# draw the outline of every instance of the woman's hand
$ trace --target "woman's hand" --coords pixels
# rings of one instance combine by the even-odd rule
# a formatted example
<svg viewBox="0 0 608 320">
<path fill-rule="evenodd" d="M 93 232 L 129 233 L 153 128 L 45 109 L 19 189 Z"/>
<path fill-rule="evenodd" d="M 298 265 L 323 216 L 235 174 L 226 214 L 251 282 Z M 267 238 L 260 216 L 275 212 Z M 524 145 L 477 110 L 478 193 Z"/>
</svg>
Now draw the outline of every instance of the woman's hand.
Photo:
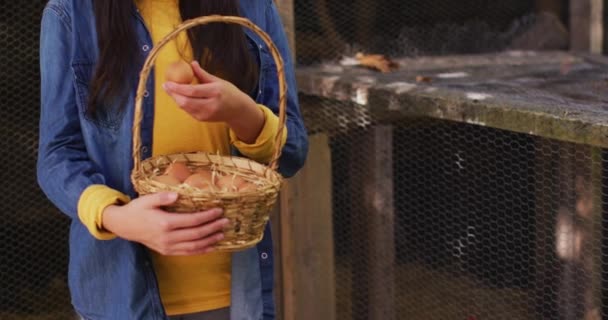
<svg viewBox="0 0 608 320">
<path fill-rule="evenodd" d="M 214 245 L 223 239 L 222 229 L 230 222 L 226 219 L 221 219 L 222 211 L 218 209 L 195 213 L 182 213 L 176 214 L 163 211 L 160 207 L 174 203 L 177 199 L 177 193 L 158 193 L 140 197 L 123 206 L 111 206 L 105 209 L 103 216 L 103 227 L 121 238 L 140 243 L 153 250 L 163 255 L 196 255 L 208 253 L 214 251 Z"/>
<path fill-rule="evenodd" d="M 264 125 L 264 115 L 253 99 L 229 82 L 210 74 L 201 68 L 198 62 L 192 62 L 192 68 L 200 83 L 193 85 L 168 82 L 163 85 L 165 90 L 183 110 L 199 121 L 218 122 L 226 122 L 236 134 L 239 139 L 246 143 L 254 143 Z"/>
</svg>

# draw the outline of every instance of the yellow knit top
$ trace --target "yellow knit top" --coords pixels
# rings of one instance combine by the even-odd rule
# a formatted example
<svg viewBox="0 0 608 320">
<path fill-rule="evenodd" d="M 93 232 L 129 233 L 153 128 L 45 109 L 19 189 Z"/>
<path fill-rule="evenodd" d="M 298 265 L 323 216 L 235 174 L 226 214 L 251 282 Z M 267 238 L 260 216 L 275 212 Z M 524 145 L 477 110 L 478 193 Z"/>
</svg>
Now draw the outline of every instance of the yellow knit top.
<svg viewBox="0 0 608 320">
<path fill-rule="evenodd" d="M 155 64 L 155 106 L 152 156 L 183 152 L 202 151 L 225 154 L 229 154 L 231 143 L 243 154 L 255 160 L 264 162 L 270 159 L 274 147 L 273 140 L 279 125 L 278 117 L 269 109 L 260 105 L 265 117 L 265 122 L 261 133 L 253 144 L 246 144 L 238 139 L 226 124 L 201 122 L 193 118 L 179 107 L 175 102 L 162 88 L 166 68 L 172 63 L 182 58 L 188 58 L 193 55 L 186 34 L 182 33 L 181 37 L 164 47 L 160 52 Z M 231 255 L 227 253 L 215 253 L 199 256 L 164 256 L 152 251 L 152 255 L 162 301 L 168 315 L 184 314 L 207 311 L 230 306 L 231 264 Z M 81 196 L 78 207 L 79 217 L 95 238 L 102 240 L 112 239 L 116 237 L 102 228 L 102 212 L 108 205 L 128 202 L 129 198 L 120 192 L 101 185 L 93 185 L 86 189 Z M 137 5 L 151 35 L 153 42 L 157 43 L 177 26 L 181 21 L 177 0 L 136 0 Z M 287 134 L 285 129 L 283 143 Z"/>
</svg>

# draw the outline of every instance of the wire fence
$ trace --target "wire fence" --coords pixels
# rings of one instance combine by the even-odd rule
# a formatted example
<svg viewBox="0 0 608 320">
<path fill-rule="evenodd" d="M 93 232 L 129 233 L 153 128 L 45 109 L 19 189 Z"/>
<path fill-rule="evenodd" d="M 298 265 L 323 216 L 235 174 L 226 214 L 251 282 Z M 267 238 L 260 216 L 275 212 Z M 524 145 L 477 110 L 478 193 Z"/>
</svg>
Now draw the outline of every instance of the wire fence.
<svg viewBox="0 0 608 320">
<path fill-rule="evenodd" d="M 302 96 L 302 111 L 310 134 L 324 133 L 330 136 L 333 166 L 333 206 L 337 311 L 339 320 L 371 318 L 374 288 L 393 288 L 396 319 L 446 319 L 463 320 L 506 319 L 600 319 L 607 314 L 605 282 L 607 248 L 605 212 L 607 153 L 602 149 L 474 125 L 424 118 L 377 119 L 366 106 Z M 66 283 L 68 221 L 42 195 L 35 180 L 39 101 L 38 44 L 40 14 L 46 0 L 0 1 L 0 84 L 0 145 L 5 156 L 0 197 L 0 319 L 68 319 L 73 316 Z M 361 51 L 399 57 L 498 52 L 514 49 L 563 49 L 567 47 L 566 20 L 562 3 L 552 11 L 539 11 L 532 1 L 442 0 L 399 0 L 357 1 L 298 0 L 294 2 L 298 66 L 337 61 Z M 376 170 L 360 160 L 367 154 L 360 144 L 379 132 L 389 135 L 394 215 L 391 228 L 393 256 L 361 254 L 370 250 L 365 237 L 369 212 L 360 205 L 366 177 Z M 374 262 L 390 258 L 390 271 L 380 277 L 374 271 Z M 539 44 L 538 35 L 550 40 Z"/>
<path fill-rule="evenodd" d="M 310 134 L 323 133 L 329 136 L 332 156 L 333 212 L 337 319 L 440 319 L 469 320 L 492 319 L 601 319 L 607 312 L 602 290 L 606 266 L 606 221 L 604 215 L 606 152 L 602 149 L 482 126 L 427 118 L 377 117 L 365 98 L 361 104 L 303 96 L 303 111 Z M 403 66 L 405 79 L 391 74 L 385 77 L 408 90 L 417 86 L 411 73 L 430 56 L 497 53 L 520 50 L 560 50 L 568 48 L 568 1 L 405 1 L 389 0 L 367 1 L 341 1 L 304 0 L 295 2 L 297 63 L 327 73 L 327 86 L 320 89 L 330 91 L 332 86 L 354 86 L 358 81 L 349 82 L 348 76 L 365 78 L 364 72 L 340 73 L 334 67 L 357 53 L 380 54 L 393 58 L 409 58 Z M 392 217 L 382 221 L 385 242 L 370 249 L 370 215 L 379 214 L 365 205 L 362 200 L 370 191 L 369 177 L 378 175 L 378 169 L 393 174 L 386 180 Z M 530 96 L 540 99 L 556 99 L 544 90 L 536 90 L 520 83 L 505 94 L 515 102 Z M 379 150 L 388 154 L 379 155 L 391 169 L 371 166 L 365 158 Z M 500 84 L 478 79 L 479 92 Z M 360 100 L 347 89 L 333 91 L 333 95 L 347 94 L 346 100 Z M 368 149 L 370 139 L 388 144 L 380 149 Z M 377 310 L 386 298 L 390 309 Z"/>
<path fill-rule="evenodd" d="M 374 288 L 395 288 L 392 298 L 394 319 L 600 319 L 607 305 L 601 299 L 603 275 L 606 271 L 606 222 L 603 205 L 608 185 L 604 179 L 608 157 L 605 150 L 486 127 L 426 118 L 395 121 L 379 121 L 361 106 L 313 99 L 304 110 L 312 134 L 320 133 L 329 134 L 332 155 L 333 211 L 337 319 L 371 319 Z M 366 177 L 374 175 L 374 169 L 362 160 L 370 150 L 363 148 L 362 142 L 384 130 L 390 128 L 394 217 L 391 227 L 382 230 L 393 235 L 394 243 L 384 243 L 380 252 L 369 253 L 369 210 L 361 203 L 367 188 Z M 374 264 L 385 267 L 380 275 L 374 272 Z M 391 261 L 389 268 L 380 261 Z"/>
<path fill-rule="evenodd" d="M 72 315 L 67 286 L 67 240 L 69 221 L 50 204 L 38 188 L 35 171 L 38 134 L 39 105 L 39 86 L 38 47 L 40 15 L 46 0 L 30 1 L 0 1 L 0 56 L 1 69 L 0 75 L 0 130 L 2 137 L 0 144 L 4 160 L 3 168 L 0 172 L 2 182 L 0 220 L 0 291 L 0 319 L 69 319 Z"/>
</svg>

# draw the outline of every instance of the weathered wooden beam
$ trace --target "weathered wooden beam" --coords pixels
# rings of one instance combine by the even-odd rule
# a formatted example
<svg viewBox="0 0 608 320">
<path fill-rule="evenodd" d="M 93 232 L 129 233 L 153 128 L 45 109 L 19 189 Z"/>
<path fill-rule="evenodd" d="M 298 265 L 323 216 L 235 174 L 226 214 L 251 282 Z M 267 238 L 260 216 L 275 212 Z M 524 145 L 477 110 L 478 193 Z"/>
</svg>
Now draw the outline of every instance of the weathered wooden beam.
<svg viewBox="0 0 608 320">
<path fill-rule="evenodd" d="M 271 213 L 270 219 L 271 229 L 273 237 L 274 269 L 274 294 L 276 318 L 278 320 L 283 320 L 284 293 L 283 290 L 283 271 L 282 266 L 281 231 L 280 201 L 280 199 Z"/>
<path fill-rule="evenodd" d="M 367 50 L 368 50 L 372 43 L 374 25 L 376 21 L 377 17 L 376 17 L 378 9 L 382 4 L 378 3 L 379 2 L 374 3 L 369 1 L 363 0 L 359 0 L 354 3 L 355 10 L 356 32 L 357 39 L 354 41 L 357 43 Z"/>
<path fill-rule="evenodd" d="M 545 12 L 549 12 L 554 14 L 559 17 L 561 17 L 564 12 L 564 2 L 561 0 L 536 0 L 535 3 L 535 8 L 537 13 Z"/>
<path fill-rule="evenodd" d="M 281 197 L 281 246 L 283 293 L 283 320 L 306 320 L 313 319 L 336 320 L 336 306 L 333 235 L 331 153 L 328 136 L 324 134 L 316 134 L 309 137 L 309 155 L 305 166 L 296 176 L 288 181 Z"/>
<path fill-rule="evenodd" d="M 346 48 L 346 42 L 339 33 L 334 22 L 335 22 L 330 13 L 329 6 L 329 0 L 313 0 L 312 4 L 314 12 L 308 14 L 314 14 L 319 24 L 320 32 L 310 30 L 309 32 L 298 32 L 296 42 L 300 52 L 299 57 L 303 57 L 306 60 L 319 60 L 334 59 L 339 57 Z"/>
<path fill-rule="evenodd" d="M 393 200 L 393 137 L 392 126 L 381 126 L 374 129 L 373 140 L 366 142 L 376 147 L 370 150 L 370 161 L 375 171 L 367 178 L 365 194 L 365 206 L 370 215 L 368 239 L 369 243 L 368 254 L 370 258 L 370 276 L 372 280 L 369 294 L 370 308 L 370 320 L 386 320 L 395 319 L 395 262 L 396 257 L 394 231 L 395 211 Z"/>
<path fill-rule="evenodd" d="M 557 256 L 555 250 L 555 234 L 554 229 L 559 202 L 559 178 L 554 174 L 558 169 L 559 157 L 556 153 L 556 143 L 546 139 L 540 139 L 536 141 L 535 154 L 534 180 L 535 194 L 535 232 L 534 236 L 535 240 L 534 268 L 535 272 L 534 295 L 534 310 L 536 319 L 557 319 L 556 287 L 559 277 L 553 267 L 558 264 Z"/>
<path fill-rule="evenodd" d="M 603 42 L 603 0 L 576 0 L 570 2 L 570 27 L 571 49 L 574 51 L 584 51 L 598 54 L 602 52 Z"/>
<path fill-rule="evenodd" d="M 588 54 L 577 54 L 555 51 L 554 52 L 504 53 L 485 55 L 426 57 L 399 60 L 401 64 L 409 67 L 389 74 L 381 74 L 362 69 L 328 64 L 321 67 L 302 67 L 297 69 L 298 90 L 303 94 L 340 101 L 353 101 L 365 106 L 377 120 L 394 122 L 399 118 L 426 117 L 461 122 L 534 135 L 552 139 L 608 148 L 608 119 L 603 115 L 607 109 L 605 101 L 608 97 L 607 84 L 603 76 L 608 70 L 607 57 Z M 416 75 L 435 76 L 430 84 L 415 83 Z M 323 103 L 314 112 L 321 114 L 333 103 Z M 455 75 L 463 75 L 456 79 L 441 79 L 439 75 Z"/>
<path fill-rule="evenodd" d="M 567 144 L 563 146 L 560 155 L 559 171 L 560 201 L 555 227 L 556 239 L 556 250 L 559 260 L 561 273 L 558 281 L 559 285 L 557 298 L 561 319 L 601 319 L 601 248 L 602 222 L 601 181 L 601 160 L 599 160 L 599 150 L 588 146 Z"/>
<path fill-rule="evenodd" d="M 536 206 L 536 278 L 536 318 L 573 320 L 584 319 L 601 319 L 602 247 L 602 171 L 601 150 L 588 146 L 546 141 L 537 143 L 536 187 L 537 191 Z"/>
<path fill-rule="evenodd" d="M 353 305 L 356 310 L 352 310 L 357 319 L 382 320 L 395 320 L 395 310 L 396 306 L 395 295 L 395 271 L 396 255 L 394 231 L 395 227 L 395 218 L 393 178 L 393 127 L 389 125 L 382 125 L 367 129 L 360 134 L 352 136 L 357 143 L 352 145 L 350 165 L 351 186 L 351 193 L 353 197 L 352 228 L 353 250 Z"/>
</svg>

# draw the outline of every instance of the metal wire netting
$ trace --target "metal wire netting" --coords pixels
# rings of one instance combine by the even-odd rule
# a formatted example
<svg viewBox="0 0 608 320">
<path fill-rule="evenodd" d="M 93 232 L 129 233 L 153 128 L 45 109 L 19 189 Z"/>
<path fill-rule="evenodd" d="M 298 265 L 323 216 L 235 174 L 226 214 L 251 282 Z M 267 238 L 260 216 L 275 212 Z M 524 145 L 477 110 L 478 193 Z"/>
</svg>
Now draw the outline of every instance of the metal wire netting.
<svg viewBox="0 0 608 320">
<path fill-rule="evenodd" d="M 561 0 L 541 1 L 518 0 L 508 1 L 469 0 L 456 2 L 447 0 L 415 0 L 411 1 L 387 0 L 367 1 L 363 0 L 349 1 L 301 0 L 294 3 L 296 15 L 296 37 L 298 62 L 306 64 L 338 59 L 344 55 L 351 55 L 358 52 L 387 54 L 393 56 L 412 56 L 494 52 L 512 48 L 528 48 L 542 44 L 550 48 L 563 48 L 566 35 L 567 20 L 564 14 L 567 2 Z M 530 35 L 544 37 L 540 42 L 538 38 L 531 41 Z"/>
<path fill-rule="evenodd" d="M 382 120 L 371 115 L 374 107 L 302 96 L 303 113 L 310 133 L 329 135 L 332 160 L 334 246 L 337 319 L 443 319 L 466 320 L 499 319 L 599 319 L 606 315 L 606 302 L 602 302 L 606 251 L 604 208 L 606 155 L 602 149 L 481 126 L 433 119 L 383 116 Z M 301 65 L 325 64 L 317 71 L 334 70 L 337 62 L 358 52 L 387 55 L 396 58 L 503 52 L 507 50 L 561 50 L 569 47 L 567 1 L 441 1 L 356 0 L 352 1 L 301 0 L 295 2 L 297 62 Z M 522 86 L 513 88 L 512 100 L 516 101 L 523 91 L 538 97 L 547 93 Z M 348 74 L 330 73 L 344 85 L 356 85 L 347 81 Z M 416 66 L 417 59 L 409 59 L 403 75 Z M 394 81 L 410 82 L 414 79 L 388 75 Z M 330 96 L 342 94 L 337 88 Z"/>
<path fill-rule="evenodd" d="M 0 172 L 2 183 L 0 207 L 0 319 L 70 319 L 71 313 L 66 279 L 67 271 L 67 238 L 69 223 L 46 199 L 37 186 L 35 171 L 39 110 L 39 84 L 38 47 L 40 15 L 46 0 L 31 1 L 0 1 L 0 61 L 2 68 L 0 75 L 0 146 L 3 156 L 3 168 Z"/>
<path fill-rule="evenodd" d="M 371 319 L 373 314 L 392 313 L 383 319 L 601 319 L 608 303 L 602 301 L 607 243 L 604 213 L 607 156 L 604 150 L 485 127 L 423 118 L 390 121 L 374 119 L 368 107 L 303 96 L 302 111 L 311 134 L 324 133 L 330 136 L 333 166 L 334 242 L 336 255 L 337 319 Z M 46 0 L 0 2 L 0 63 L 3 67 L 0 77 L 0 144 L 5 158 L 2 176 L 0 244 L 0 319 L 69 319 L 72 315 L 66 283 L 68 222 L 43 196 L 34 180 L 39 106 L 38 37 L 40 12 Z M 528 47 L 540 30 L 553 30 L 557 40 L 548 47 L 561 49 L 560 30 L 567 22 L 561 14 L 548 18 L 536 10 L 532 1 L 439 0 L 433 1 L 339 1 L 299 0 L 295 1 L 297 57 L 299 65 L 336 60 L 356 52 L 381 53 L 397 57 L 491 52 Z M 390 197 L 394 214 L 385 232 L 392 241 L 375 252 L 368 242 L 369 210 L 360 202 L 375 168 L 370 165 L 369 155 L 370 137 L 388 138 L 383 159 L 390 159 Z M 385 272 L 378 276 L 379 264 Z"/>
<path fill-rule="evenodd" d="M 608 185 L 604 179 L 608 160 L 605 150 L 479 126 L 425 118 L 387 122 L 374 119 L 367 107 L 303 96 L 304 113 L 311 134 L 328 134 L 332 154 L 333 206 L 337 319 L 452 319 L 456 320 L 501 319 L 601 319 L 606 310 L 602 298 L 603 275 L 606 271 L 606 222 L 603 205 Z M 371 149 L 367 142 L 373 135 L 389 142 L 390 160 L 379 164 L 391 165 L 392 177 L 380 181 L 393 186 L 390 197 L 394 217 L 379 230 L 395 243 L 384 242 L 369 250 L 375 235 L 370 235 L 370 215 L 382 214 L 368 208 L 362 199 L 370 192 L 369 179 L 379 168 L 364 160 L 371 153 L 387 149 Z"/>
</svg>

